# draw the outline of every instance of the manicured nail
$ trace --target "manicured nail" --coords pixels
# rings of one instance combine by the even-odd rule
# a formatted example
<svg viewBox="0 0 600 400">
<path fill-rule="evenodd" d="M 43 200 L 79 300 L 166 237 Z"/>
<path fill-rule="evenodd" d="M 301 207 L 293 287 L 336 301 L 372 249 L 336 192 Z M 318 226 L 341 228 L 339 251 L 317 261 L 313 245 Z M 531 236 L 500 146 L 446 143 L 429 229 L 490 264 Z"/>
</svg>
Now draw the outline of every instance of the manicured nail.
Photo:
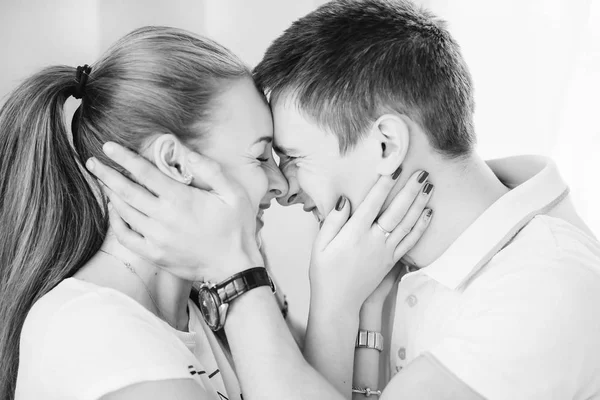
<svg viewBox="0 0 600 400">
<path fill-rule="evenodd" d="M 89 171 L 93 171 L 95 164 L 93 158 L 89 158 L 86 163 L 86 167 Z"/>
<path fill-rule="evenodd" d="M 393 180 L 396 180 L 399 176 L 402 171 L 402 166 L 401 164 L 393 174 L 392 177 Z"/>
<path fill-rule="evenodd" d="M 344 207 L 346 202 L 346 198 L 344 196 L 340 196 L 336 204 L 335 208 L 337 211 L 341 211 Z"/>
<path fill-rule="evenodd" d="M 113 143 L 109 142 L 108 142 L 103 145 L 103 150 L 105 154 L 110 155 L 114 153 L 115 147 Z"/>
<path fill-rule="evenodd" d="M 429 173 L 425 171 L 422 171 L 418 177 L 418 183 L 422 183 L 426 180 L 429 175 Z"/>
<path fill-rule="evenodd" d="M 107 207 L 109 211 L 112 211 L 113 207 L 112 203 L 109 201 L 108 200 L 108 204 Z"/>
<path fill-rule="evenodd" d="M 434 186 L 434 185 L 429 182 L 428 182 L 423 186 L 422 191 L 422 193 L 425 195 L 429 195 L 432 190 Z"/>
<path fill-rule="evenodd" d="M 431 218 L 433 213 L 433 210 L 429 208 L 425 210 L 424 218 L 427 223 Z"/>
<path fill-rule="evenodd" d="M 201 159 L 200 155 L 194 152 L 190 152 L 192 153 L 189 153 L 187 158 L 190 163 L 197 163 L 201 161 Z"/>
</svg>

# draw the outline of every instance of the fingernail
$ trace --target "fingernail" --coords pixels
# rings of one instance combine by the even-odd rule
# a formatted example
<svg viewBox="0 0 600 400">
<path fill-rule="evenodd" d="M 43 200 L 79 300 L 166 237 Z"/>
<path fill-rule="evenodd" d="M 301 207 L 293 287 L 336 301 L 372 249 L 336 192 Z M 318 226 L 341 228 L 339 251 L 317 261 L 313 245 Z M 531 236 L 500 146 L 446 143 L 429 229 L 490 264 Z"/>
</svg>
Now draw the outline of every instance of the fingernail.
<svg viewBox="0 0 600 400">
<path fill-rule="evenodd" d="M 111 211 L 113 208 L 113 206 L 111 202 L 109 201 L 107 206 L 109 211 Z"/>
<path fill-rule="evenodd" d="M 418 179 L 418 183 L 422 183 L 426 180 L 429 175 L 429 173 L 425 171 L 423 171 L 419 174 Z"/>
<path fill-rule="evenodd" d="M 402 171 L 402 166 L 401 164 L 393 174 L 392 177 L 393 180 L 396 180 L 399 176 Z"/>
<path fill-rule="evenodd" d="M 108 142 L 103 145 L 103 150 L 105 154 L 109 155 L 113 154 L 113 153 L 115 149 L 114 144 L 110 142 Z"/>
<path fill-rule="evenodd" d="M 198 153 L 192 152 L 188 154 L 188 161 L 191 163 L 197 163 L 201 161 L 201 158 Z"/>
<path fill-rule="evenodd" d="M 337 211 L 341 211 L 344 207 L 346 202 L 346 198 L 344 196 L 340 196 L 336 204 L 335 208 Z"/>
<path fill-rule="evenodd" d="M 94 160 L 91 158 L 87 160 L 86 164 L 86 168 L 90 171 L 92 171 L 94 169 L 95 165 Z"/>
<path fill-rule="evenodd" d="M 426 195 L 429 195 L 432 190 L 434 186 L 434 185 L 429 182 L 428 182 L 423 186 L 422 191 L 422 193 Z"/>
<path fill-rule="evenodd" d="M 425 221 L 429 221 L 431 219 L 433 212 L 433 210 L 429 208 L 427 209 L 426 210 L 424 216 Z"/>
</svg>

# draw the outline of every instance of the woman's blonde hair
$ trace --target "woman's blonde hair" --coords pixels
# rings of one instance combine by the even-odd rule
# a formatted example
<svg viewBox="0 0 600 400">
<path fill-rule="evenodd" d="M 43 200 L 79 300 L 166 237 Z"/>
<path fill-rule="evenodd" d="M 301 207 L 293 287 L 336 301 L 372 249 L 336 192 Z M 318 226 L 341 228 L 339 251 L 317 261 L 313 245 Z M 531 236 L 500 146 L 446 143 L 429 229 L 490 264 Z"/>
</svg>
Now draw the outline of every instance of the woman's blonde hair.
<svg viewBox="0 0 600 400">
<path fill-rule="evenodd" d="M 231 52 L 211 40 L 178 29 L 163 27 L 144 27 L 129 34 L 112 46 L 97 63 L 93 64 L 80 106 L 72 121 L 72 143 L 64 123 L 64 106 L 66 99 L 77 92 L 76 68 L 61 66 L 47 68 L 26 80 L 8 97 L 0 113 L 0 399 L 13 399 L 19 358 L 19 338 L 26 315 L 36 301 L 63 280 L 71 276 L 97 252 L 105 237 L 108 226 L 105 201 L 98 202 L 94 194 L 98 191 L 84 174 L 83 162 L 92 156 L 111 166 L 116 167 L 102 152 L 102 145 L 108 141 L 117 142 L 135 151 L 140 151 L 145 142 L 154 135 L 172 133 L 186 143 L 198 137 L 209 126 L 215 98 L 231 81 L 251 76 L 248 68 Z"/>
</svg>

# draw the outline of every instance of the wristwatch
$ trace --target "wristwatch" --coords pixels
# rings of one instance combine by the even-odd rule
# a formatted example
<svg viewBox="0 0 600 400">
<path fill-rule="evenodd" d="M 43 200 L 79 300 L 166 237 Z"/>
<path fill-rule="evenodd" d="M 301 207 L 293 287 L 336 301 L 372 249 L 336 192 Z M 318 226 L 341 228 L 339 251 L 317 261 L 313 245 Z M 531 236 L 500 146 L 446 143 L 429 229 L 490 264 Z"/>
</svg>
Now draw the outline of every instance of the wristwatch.
<svg viewBox="0 0 600 400">
<path fill-rule="evenodd" d="M 228 309 L 231 302 L 243 294 L 255 288 L 263 286 L 270 286 L 273 292 L 276 293 L 276 288 L 265 267 L 256 267 L 241 272 L 232 276 L 219 284 L 215 284 L 208 282 L 204 282 L 197 290 L 197 304 L 206 323 L 213 331 L 218 331 L 222 329 L 225 323 Z"/>
</svg>

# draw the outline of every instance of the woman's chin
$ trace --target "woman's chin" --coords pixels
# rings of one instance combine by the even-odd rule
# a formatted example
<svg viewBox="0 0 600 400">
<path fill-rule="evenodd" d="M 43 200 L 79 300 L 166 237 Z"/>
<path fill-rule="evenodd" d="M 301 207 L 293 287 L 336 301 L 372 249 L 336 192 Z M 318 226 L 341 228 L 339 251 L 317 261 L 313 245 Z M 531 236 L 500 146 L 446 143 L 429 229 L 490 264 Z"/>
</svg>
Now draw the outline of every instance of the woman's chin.
<svg viewBox="0 0 600 400">
<path fill-rule="evenodd" d="M 256 223 L 256 231 L 255 233 L 256 241 L 257 242 L 259 249 L 262 245 L 262 240 L 261 231 L 264 225 L 264 223 L 262 220 L 262 219 L 257 218 Z"/>
</svg>

